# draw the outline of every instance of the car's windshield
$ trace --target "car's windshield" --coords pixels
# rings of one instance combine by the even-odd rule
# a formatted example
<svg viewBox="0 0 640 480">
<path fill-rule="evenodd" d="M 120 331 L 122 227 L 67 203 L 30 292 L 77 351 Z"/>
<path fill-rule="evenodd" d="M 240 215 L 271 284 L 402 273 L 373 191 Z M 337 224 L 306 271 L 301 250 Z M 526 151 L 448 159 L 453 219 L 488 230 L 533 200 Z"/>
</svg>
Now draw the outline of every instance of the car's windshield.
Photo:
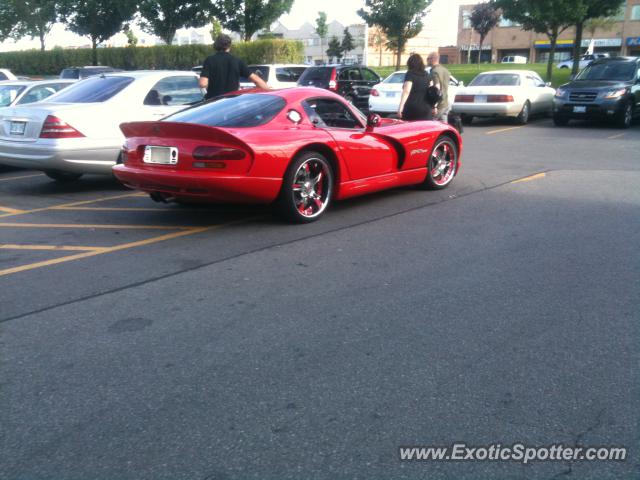
<svg viewBox="0 0 640 480">
<path fill-rule="evenodd" d="M 608 62 L 604 63 L 593 64 L 587 67 L 576 76 L 575 80 L 581 81 L 588 80 L 623 81 L 632 80 L 634 77 L 636 64 L 633 62 Z"/>
<path fill-rule="evenodd" d="M 275 95 L 261 94 L 245 94 L 241 95 L 219 97 L 207 103 L 184 110 L 165 118 L 163 121 L 181 122 L 220 127 L 253 127 L 265 124 L 274 118 L 286 105 L 286 101 L 281 97 Z"/>
<path fill-rule="evenodd" d="M 383 83 L 395 84 L 399 84 L 404 82 L 405 77 L 406 73 L 404 72 L 397 72 L 392 74 L 383 81 Z"/>
<path fill-rule="evenodd" d="M 5 107 L 10 105 L 24 90 L 27 86 L 13 85 L 4 85 L 0 87 L 0 107 Z"/>
<path fill-rule="evenodd" d="M 59 103 L 100 103 L 108 100 L 117 94 L 134 81 L 134 77 L 122 76 L 95 76 L 74 84 L 49 98 L 48 101 Z"/>
<path fill-rule="evenodd" d="M 328 82 L 331 76 L 332 68 L 320 67 L 311 67 L 304 72 L 299 79 L 299 83 L 304 84 L 311 84 L 315 82 Z"/>
<path fill-rule="evenodd" d="M 502 74 L 504 73 L 496 74 L 492 73 L 490 74 L 483 74 L 479 75 L 473 79 L 469 85 L 472 86 L 520 86 L 520 76 L 517 74 Z"/>
</svg>

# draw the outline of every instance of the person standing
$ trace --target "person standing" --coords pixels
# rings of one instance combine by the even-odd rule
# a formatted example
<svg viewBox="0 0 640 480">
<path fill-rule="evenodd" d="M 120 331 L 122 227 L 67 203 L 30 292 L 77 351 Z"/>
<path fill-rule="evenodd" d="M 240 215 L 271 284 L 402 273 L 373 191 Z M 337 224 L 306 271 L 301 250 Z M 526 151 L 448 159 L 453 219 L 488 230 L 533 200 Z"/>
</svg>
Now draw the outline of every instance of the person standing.
<svg viewBox="0 0 640 480">
<path fill-rule="evenodd" d="M 425 71 L 424 63 L 420 55 L 413 53 L 408 59 L 407 64 L 408 70 L 405 76 L 400 103 L 397 113 L 400 118 L 407 121 L 428 120 L 432 120 L 432 106 L 427 103 L 426 98 L 427 88 L 429 85 L 429 79 Z"/>
<path fill-rule="evenodd" d="M 215 54 L 211 55 L 205 59 L 199 81 L 200 88 L 206 89 L 205 99 L 210 99 L 231 92 L 238 90 L 240 87 L 240 77 L 246 77 L 254 83 L 258 88 L 269 89 L 267 83 L 255 73 L 251 73 L 244 61 L 236 57 L 229 53 L 232 41 L 230 37 L 225 34 L 219 34 L 214 43 Z"/>
<path fill-rule="evenodd" d="M 434 107 L 434 119 L 439 120 L 445 123 L 448 123 L 448 115 L 451 109 L 451 105 L 448 96 L 448 91 L 450 80 L 450 74 L 448 70 L 439 63 L 440 57 L 438 52 L 432 52 L 428 55 L 427 60 L 428 64 L 431 68 L 429 76 L 435 87 L 440 90 L 441 98 L 440 102 Z"/>
</svg>

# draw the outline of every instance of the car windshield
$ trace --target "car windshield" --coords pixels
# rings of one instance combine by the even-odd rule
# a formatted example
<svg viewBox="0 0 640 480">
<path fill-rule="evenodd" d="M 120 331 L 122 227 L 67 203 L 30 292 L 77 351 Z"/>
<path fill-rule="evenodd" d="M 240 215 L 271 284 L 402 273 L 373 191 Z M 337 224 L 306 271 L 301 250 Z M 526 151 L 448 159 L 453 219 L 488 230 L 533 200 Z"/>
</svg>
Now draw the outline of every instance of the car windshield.
<svg viewBox="0 0 640 480">
<path fill-rule="evenodd" d="M 14 85 L 4 85 L 0 87 L 0 107 L 4 107 L 8 106 L 25 90 L 26 86 Z"/>
<path fill-rule="evenodd" d="M 397 72 L 392 74 L 383 81 L 383 83 L 396 84 L 404 83 L 405 75 L 407 75 L 403 72 Z"/>
<path fill-rule="evenodd" d="M 472 86 L 520 86 L 520 76 L 517 74 L 495 74 L 482 74 L 475 77 L 469 85 Z"/>
<path fill-rule="evenodd" d="M 219 97 L 202 105 L 187 109 L 165 118 L 163 121 L 180 122 L 219 127 L 253 127 L 265 124 L 272 120 L 286 105 L 286 101 L 281 97 L 275 95 L 261 94 L 245 94 L 241 95 Z"/>
<path fill-rule="evenodd" d="M 99 103 L 104 102 L 110 99 L 121 91 L 134 81 L 134 77 L 120 76 L 95 76 L 79 82 L 72 85 L 51 97 L 47 101 L 58 103 Z"/>
<path fill-rule="evenodd" d="M 593 64 L 587 67 L 576 76 L 575 80 L 581 81 L 588 80 L 623 81 L 632 80 L 634 77 L 636 64 L 633 62 L 607 62 L 605 63 Z"/>
<path fill-rule="evenodd" d="M 299 83 L 305 84 L 310 84 L 316 82 L 328 82 L 331 76 L 332 68 L 320 67 L 311 67 L 304 72 L 299 79 Z"/>
</svg>

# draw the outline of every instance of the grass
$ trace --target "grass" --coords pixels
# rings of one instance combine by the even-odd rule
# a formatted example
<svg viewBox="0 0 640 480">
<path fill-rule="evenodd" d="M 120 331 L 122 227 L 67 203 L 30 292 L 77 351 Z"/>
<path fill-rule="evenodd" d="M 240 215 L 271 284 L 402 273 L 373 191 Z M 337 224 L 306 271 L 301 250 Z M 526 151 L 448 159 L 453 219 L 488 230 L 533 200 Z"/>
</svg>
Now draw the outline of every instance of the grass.
<svg viewBox="0 0 640 480">
<path fill-rule="evenodd" d="M 543 79 L 546 77 L 547 63 L 537 63 L 535 64 L 482 64 L 478 66 L 477 64 L 451 64 L 445 66 L 456 79 L 463 81 L 467 85 L 479 73 L 488 71 L 508 69 L 515 69 L 532 70 L 538 73 Z M 571 70 L 569 69 L 558 69 L 554 67 L 552 75 L 552 85 L 556 87 L 568 82 Z M 397 70 L 393 67 L 373 67 L 371 68 L 384 78 Z"/>
</svg>

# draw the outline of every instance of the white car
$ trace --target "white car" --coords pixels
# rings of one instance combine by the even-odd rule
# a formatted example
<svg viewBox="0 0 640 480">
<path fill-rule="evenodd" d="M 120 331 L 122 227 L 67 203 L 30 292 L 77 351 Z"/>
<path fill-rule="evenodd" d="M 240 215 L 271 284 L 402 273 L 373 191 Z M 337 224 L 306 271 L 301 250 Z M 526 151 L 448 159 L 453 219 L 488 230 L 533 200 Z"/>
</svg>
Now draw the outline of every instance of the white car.
<svg viewBox="0 0 640 480">
<path fill-rule="evenodd" d="M 502 58 L 501 63 L 506 64 L 526 64 L 528 60 L 527 61 L 527 57 L 523 56 L 514 55 L 512 56 L 506 56 Z"/>
<path fill-rule="evenodd" d="M 302 74 L 308 67 L 308 65 L 296 64 L 263 64 L 259 65 L 249 65 L 248 68 L 251 73 L 255 73 L 265 81 L 270 87 L 275 89 L 296 87 L 298 80 Z M 256 86 L 248 78 L 240 77 L 240 89 L 253 88 Z"/>
<path fill-rule="evenodd" d="M 16 105 L 23 105 L 42 101 L 47 98 L 75 82 L 72 80 L 47 80 L 45 81 L 8 81 L 0 83 L 0 107 L 6 107 Z"/>
<path fill-rule="evenodd" d="M 522 70 L 497 70 L 482 73 L 475 77 L 468 86 L 458 90 L 452 108 L 453 112 L 461 115 L 463 123 L 470 124 L 474 117 L 514 117 L 521 124 L 526 124 L 532 114 L 546 114 L 551 115 L 553 108 L 553 99 L 556 91 L 534 71 Z"/>
<path fill-rule="evenodd" d="M 581 70 L 585 68 L 595 60 L 602 58 L 610 57 L 608 53 L 597 53 L 595 54 L 590 54 L 582 55 L 579 62 L 579 69 Z M 573 67 L 573 58 L 568 60 L 564 61 L 557 64 L 557 68 L 562 69 L 569 69 Z"/>
<path fill-rule="evenodd" d="M 99 75 L 82 80 L 51 96 L 44 102 L 29 105 L 0 108 L 0 164 L 44 171 L 51 178 L 58 181 L 69 181 L 78 179 L 83 173 L 111 174 L 111 168 L 118 161 L 124 138 L 119 126 L 123 122 L 156 120 L 203 100 L 196 73 L 180 71 L 137 71 Z"/>
<path fill-rule="evenodd" d="M 17 80 L 17 78 L 10 70 L 6 69 L 0 69 L 0 81 L 13 80 Z"/>
<path fill-rule="evenodd" d="M 381 115 L 396 114 L 399 106 L 406 71 L 397 71 L 388 76 L 380 83 L 374 85 L 371 91 L 369 99 L 369 111 L 372 113 L 377 113 Z M 464 84 L 451 75 L 450 79 L 448 93 L 449 102 L 452 103 L 457 91 Z"/>
</svg>

